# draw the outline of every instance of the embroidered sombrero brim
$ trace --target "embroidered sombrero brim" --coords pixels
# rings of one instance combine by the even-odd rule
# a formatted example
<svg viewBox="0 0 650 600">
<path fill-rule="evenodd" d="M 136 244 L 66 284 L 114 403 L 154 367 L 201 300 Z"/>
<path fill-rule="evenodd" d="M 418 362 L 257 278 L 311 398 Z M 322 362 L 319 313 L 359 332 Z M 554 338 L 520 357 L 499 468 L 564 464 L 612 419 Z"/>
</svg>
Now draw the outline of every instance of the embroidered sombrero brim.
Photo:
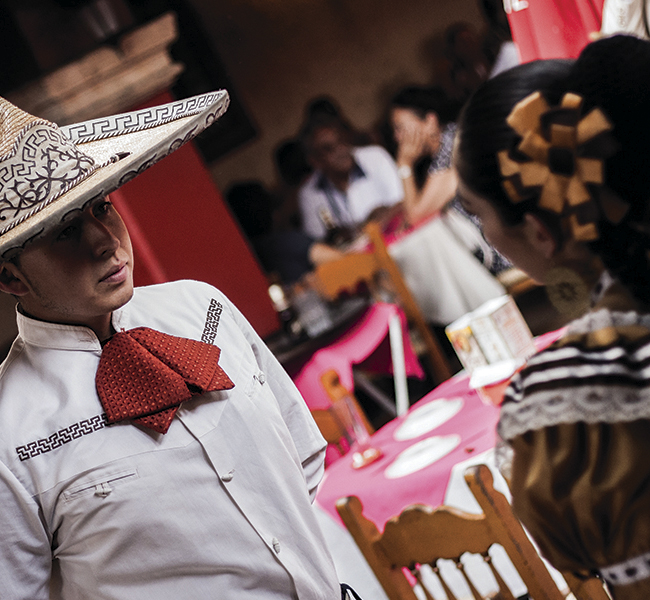
<svg viewBox="0 0 650 600">
<path fill-rule="evenodd" d="M 221 90 L 163 105 L 60 127 L 28 114 L 0 98 L 0 258 L 7 259 L 21 251 L 27 243 L 42 236 L 94 200 L 110 193 L 195 137 L 224 113 L 229 103 L 228 92 Z"/>
</svg>

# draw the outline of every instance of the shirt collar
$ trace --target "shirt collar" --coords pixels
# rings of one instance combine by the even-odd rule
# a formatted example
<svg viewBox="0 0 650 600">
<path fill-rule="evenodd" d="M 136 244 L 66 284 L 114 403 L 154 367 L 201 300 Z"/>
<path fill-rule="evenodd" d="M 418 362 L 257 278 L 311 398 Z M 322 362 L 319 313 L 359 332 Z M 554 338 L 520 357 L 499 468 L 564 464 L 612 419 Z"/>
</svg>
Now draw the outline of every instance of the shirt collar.
<svg viewBox="0 0 650 600">
<path fill-rule="evenodd" d="M 27 316 L 19 311 L 17 306 L 16 315 L 19 336 L 28 344 L 40 347 L 63 350 L 70 350 L 93 351 L 101 352 L 101 344 L 95 333 L 89 328 L 85 326 L 46 322 Z M 113 312 L 112 319 L 113 328 L 117 331 L 130 328 L 128 314 L 127 305 Z"/>
<path fill-rule="evenodd" d="M 355 159 L 351 172 L 349 176 L 349 181 L 352 182 L 359 179 L 367 177 L 366 173 L 361 167 Z M 332 187 L 332 185 L 324 173 L 319 173 L 316 182 L 316 186 L 318 189 L 325 190 Z"/>
</svg>

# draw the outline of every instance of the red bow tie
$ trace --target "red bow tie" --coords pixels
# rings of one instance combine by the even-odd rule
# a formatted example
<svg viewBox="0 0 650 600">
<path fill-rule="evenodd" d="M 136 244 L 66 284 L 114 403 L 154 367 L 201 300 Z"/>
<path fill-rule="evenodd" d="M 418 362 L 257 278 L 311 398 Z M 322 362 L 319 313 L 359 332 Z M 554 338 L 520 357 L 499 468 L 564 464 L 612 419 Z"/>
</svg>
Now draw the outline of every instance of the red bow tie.
<svg viewBox="0 0 650 600">
<path fill-rule="evenodd" d="M 116 333 L 104 346 L 96 376 L 96 387 L 109 423 L 130 419 L 157 432 L 166 433 L 181 403 L 195 395 L 209 391 L 231 389 L 235 385 L 218 364 L 220 348 L 201 342 L 169 335 L 144 327 Z"/>
</svg>

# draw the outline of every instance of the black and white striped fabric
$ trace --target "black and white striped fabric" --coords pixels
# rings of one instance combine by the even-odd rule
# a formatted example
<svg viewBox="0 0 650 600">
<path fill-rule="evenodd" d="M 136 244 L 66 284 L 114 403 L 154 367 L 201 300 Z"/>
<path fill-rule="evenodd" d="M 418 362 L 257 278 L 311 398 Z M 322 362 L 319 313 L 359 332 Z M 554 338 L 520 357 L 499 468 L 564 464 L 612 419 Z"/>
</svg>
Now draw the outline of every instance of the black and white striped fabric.
<svg viewBox="0 0 650 600">
<path fill-rule="evenodd" d="M 561 340 L 529 360 L 528 364 L 514 380 L 506 393 L 499 425 L 499 434 L 503 440 L 509 440 L 526 432 L 563 423 L 618 423 L 650 418 L 650 316 L 632 312 L 615 312 L 602 308 L 573 322 Z"/>
</svg>

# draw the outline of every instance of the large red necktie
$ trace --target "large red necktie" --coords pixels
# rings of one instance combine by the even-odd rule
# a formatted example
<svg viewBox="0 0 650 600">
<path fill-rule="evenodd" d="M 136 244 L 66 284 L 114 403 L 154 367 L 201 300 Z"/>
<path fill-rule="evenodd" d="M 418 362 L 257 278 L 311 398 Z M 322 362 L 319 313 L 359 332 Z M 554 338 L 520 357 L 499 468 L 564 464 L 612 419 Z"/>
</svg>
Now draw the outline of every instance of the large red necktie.
<svg viewBox="0 0 650 600">
<path fill-rule="evenodd" d="M 96 376 L 96 387 L 109 423 L 130 419 L 157 432 L 166 433 L 181 403 L 194 395 L 209 391 L 231 389 L 235 385 L 218 364 L 220 348 L 201 342 L 169 335 L 144 327 L 116 333 L 104 346 Z"/>
</svg>

